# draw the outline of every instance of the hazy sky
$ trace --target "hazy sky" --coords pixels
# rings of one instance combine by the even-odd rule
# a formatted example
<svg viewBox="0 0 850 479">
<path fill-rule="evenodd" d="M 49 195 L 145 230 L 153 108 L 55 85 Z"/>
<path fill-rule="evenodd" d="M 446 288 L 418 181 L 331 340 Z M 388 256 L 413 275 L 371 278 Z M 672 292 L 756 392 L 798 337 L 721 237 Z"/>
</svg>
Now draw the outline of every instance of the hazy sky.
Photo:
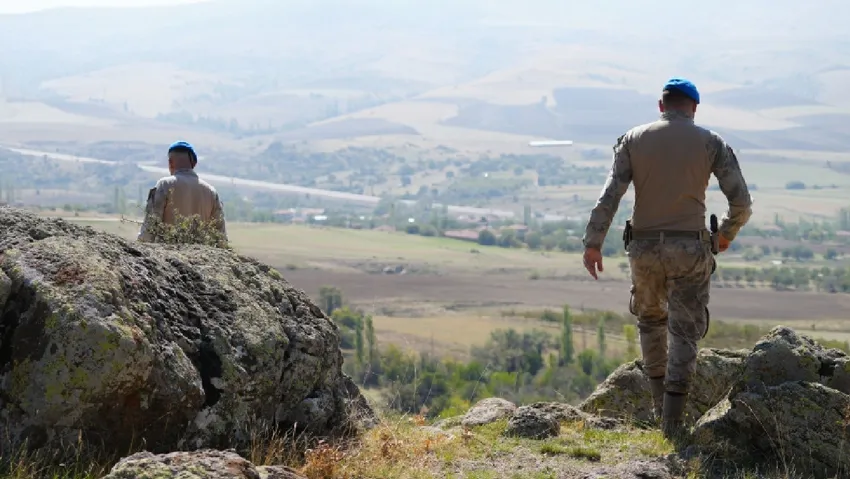
<svg viewBox="0 0 850 479">
<path fill-rule="evenodd" d="M 161 5 L 169 5 L 200 2 L 206 0 L 0 0 L 0 14 L 21 13 L 32 12 L 51 8 L 64 7 L 91 7 L 95 6 L 124 7 L 150 6 Z"/>
</svg>

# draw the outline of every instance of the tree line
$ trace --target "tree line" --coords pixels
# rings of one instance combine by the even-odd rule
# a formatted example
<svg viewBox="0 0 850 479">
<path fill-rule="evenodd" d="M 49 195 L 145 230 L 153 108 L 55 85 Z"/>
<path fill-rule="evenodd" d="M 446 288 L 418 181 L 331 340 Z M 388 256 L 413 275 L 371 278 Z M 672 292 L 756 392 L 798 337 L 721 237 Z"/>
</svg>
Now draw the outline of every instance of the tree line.
<svg viewBox="0 0 850 479">
<path fill-rule="evenodd" d="M 437 357 L 427 352 L 405 351 L 393 344 L 379 345 L 372 316 L 343 304 L 342 292 L 337 288 L 329 286 L 320 289 L 319 304 L 340 329 L 340 347 L 348 353 L 343 369 L 364 388 L 378 390 L 388 407 L 401 412 L 436 417 L 447 417 L 463 414 L 474 402 L 487 397 L 500 397 L 519 403 L 546 401 L 576 402 L 586 397 L 622 363 L 639 357 L 638 332 L 634 318 L 609 312 L 591 311 L 576 312 L 566 305 L 560 311 L 546 310 L 535 312 L 505 311 L 504 315 L 520 315 L 559 325 L 558 335 L 542 329 L 519 332 L 513 329 L 495 329 L 484 344 L 471 347 L 468 361 Z M 732 324 L 713 321 L 707 337 L 701 342 L 700 347 L 750 348 L 768 331 L 768 327 Z M 827 347 L 836 347 L 850 352 L 848 342 L 818 340 Z M 620 351 L 613 351 L 609 338 L 617 335 L 626 346 Z M 589 344 L 579 340 L 576 334 L 586 335 L 593 331 L 594 341 Z"/>
<path fill-rule="evenodd" d="M 715 283 L 730 286 L 742 287 L 747 286 L 752 288 L 763 287 L 769 288 L 779 291 L 807 291 L 814 290 L 818 292 L 841 293 L 850 293 L 850 269 L 843 267 L 829 267 L 813 268 L 781 266 L 757 268 L 753 267 L 719 267 L 712 279 Z"/>
</svg>

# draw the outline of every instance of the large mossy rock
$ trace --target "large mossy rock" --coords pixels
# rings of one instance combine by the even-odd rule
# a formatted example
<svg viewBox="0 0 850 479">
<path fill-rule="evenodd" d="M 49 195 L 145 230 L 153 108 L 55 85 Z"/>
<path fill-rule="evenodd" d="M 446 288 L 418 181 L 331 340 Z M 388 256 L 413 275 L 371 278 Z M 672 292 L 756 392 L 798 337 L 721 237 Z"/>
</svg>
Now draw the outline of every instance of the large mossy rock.
<svg viewBox="0 0 850 479">
<path fill-rule="evenodd" d="M 618 368 L 578 407 L 584 412 L 606 417 L 646 422 L 652 422 L 654 417 L 649 379 L 644 371 L 640 359 L 623 364 Z M 698 352 L 696 373 L 686 407 L 686 417 L 693 423 L 726 395 L 742 371 L 744 358 L 748 355 L 748 350 L 729 350 L 704 348 Z"/>
<path fill-rule="evenodd" d="M 842 351 L 827 348 L 787 327 L 779 326 L 760 339 L 744 361 L 741 373 L 731 387 L 728 396 L 703 415 L 694 427 L 693 438 L 700 451 L 707 456 L 732 464 L 756 463 L 781 464 L 814 478 L 850 477 L 850 391 L 850 357 Z"/>
<path fill-rule="evenodd" d="M 755 464 L 769 467 L 779 464 L 807 477 L 826 479 L 837 477 L 850 477 L 850 412 L 850 396 L 817 383 L 794 381 L 753 391 L 739 392 L 722 401 L 702 417 L 694 429 L 693 440 L 703 455 L 728 465 L 738 466 Z"/>
<path fill-rule="evenodd" d="M 32 448 L 62 440 L 74 442 L 78 435 L 120 451 L 144 443 L 149 450 L 158 451 L 176 447 L 217 447 L 247 438 L 260 423 L 290 428 L 294 425 L 320 437 L 345 432 L 361 418 L 370 421 L 375 417 L 353 382 L 341 372 L 342 359 L 337 328 L 308 297 L 269 267 L 226 250 L 200 246 L 143 245 L 57 219 L 46 219 L 10 207 L 0 207 L 0 427 L 13 442 L 27 440 Z"/>
</svg>

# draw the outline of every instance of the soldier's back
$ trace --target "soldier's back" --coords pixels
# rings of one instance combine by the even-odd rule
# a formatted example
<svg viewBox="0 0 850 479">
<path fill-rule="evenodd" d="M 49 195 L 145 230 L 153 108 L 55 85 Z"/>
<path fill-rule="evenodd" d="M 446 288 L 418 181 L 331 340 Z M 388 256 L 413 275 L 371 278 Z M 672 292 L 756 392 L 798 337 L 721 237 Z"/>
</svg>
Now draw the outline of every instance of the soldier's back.
<svg viewBox="0 0 850 479">
<path fill-rule="evenodd" d="M 638 126 L 628 132 L 628 147 L 635 193 L 635 200 L 632 224 L 635 230 L 699 231 L 705 228 L 705 201 L 706 191 L 712 172 L 712 151 L 711 144 L 714 134 L 709 130 L 694 124 L 690 118 L 672 115 L 653 122 Z"/>
<path fill-rule="evenodd" d="M 192 170 L 181 170 L 170 176 L 161 179 L 160 183 L 167 191 L 166 206 L 163 212 L 163 222 L 167 224 L 174 224 L 177 215 L 184 217 L 197 216 L 204 221 L 210 221 L 214 216 L 219 200 L 218 194 L 214 187 L 202 179 Z"/>
</svg>

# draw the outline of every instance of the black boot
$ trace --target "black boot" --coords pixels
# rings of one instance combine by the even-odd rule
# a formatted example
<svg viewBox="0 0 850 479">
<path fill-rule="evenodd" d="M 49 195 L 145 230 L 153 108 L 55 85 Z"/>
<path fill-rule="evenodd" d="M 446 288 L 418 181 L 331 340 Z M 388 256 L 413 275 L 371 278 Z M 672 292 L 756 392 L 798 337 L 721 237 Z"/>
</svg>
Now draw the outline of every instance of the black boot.
<svg viewBox="0 0 850 479">
<path fill-rule="evenodd" d="M 664 396 L 662 422 L 662 431 L 665 437 L 669 440 L 676 440 L 682 438 L 684 431 L 684 423 L 683 425 L 684 414 L 687 398 L 687 394 L 666 392 Z"/>
<path fill-rule="evenodd" d="M 663 375 L 662 377 L 649 379 L 653 403 L 653 410 L 655 415 L 655 419 L 660 422 L 662 417 L 665 389 L 665 378 Z"/>
</svg>

